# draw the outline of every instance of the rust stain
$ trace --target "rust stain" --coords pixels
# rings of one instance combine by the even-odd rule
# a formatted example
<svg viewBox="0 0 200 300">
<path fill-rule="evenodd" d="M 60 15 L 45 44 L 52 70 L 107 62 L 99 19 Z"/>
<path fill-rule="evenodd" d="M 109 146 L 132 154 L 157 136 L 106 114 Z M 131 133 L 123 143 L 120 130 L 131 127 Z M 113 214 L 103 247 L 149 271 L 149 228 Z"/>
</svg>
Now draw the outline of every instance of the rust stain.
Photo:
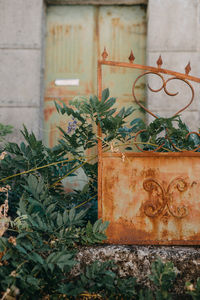
<svg viewBox="0 0 200 300">
<path fill-rule="evenodd" d="M 53 98 L 59 98 L 63 100 L 63 98 L 70 100 L 75 96 L 77 96 L 77 90 L 74 90 L 69 87 L 63 86 L 56 86 L 54 82 L 55 81 L 51 81 L 46 89 L 45 94 L 45 102 L 48 101 L 52 101 Z M 88 94 L 92 93 L 93 89 L 93 82 L 91 81 L 87 81 L 89 82 L 85 82 L 83 88 L 83 94 L 89 95 Z"/>
<path fill-rule="evenodd" d="M 65 34 L 68 35 L 70 33 L 71 29 L 71 25 L 65 25 Z"/>
<path fill-rule="evenodd" d="M 195 181 L 193 181 L 191 185 L 191 187 L 192 187 L 198 183 Z"/>
<path fill-rule="evenodd" d="M 117 18 L 112 18 L 112 25 L 114 26 L 118 26 L 120 23 L 120 18 L 119 17 Z"/>
<path fill-rule="evenodd" d="M 140 89 L 144 90 L 146 87 L 147 86 L 143 83 L 138 84 L 136 87 L 135 85 L 135 89 Z"/>
<path fill-rule="evenodd" d="M 59 97 L 59 98 L 68 96 L 69 98 L 69 95 L 72 99 L 72 97 L 77 95 L 77 91 L 73 90 L 70 90 L 69 88 L 62 86 L 58 86 L 60 87 L 54 86 L 56 85 L 52 86 L 50 85 L 46 90 L 45 95 L 45 97 L 48 101 L 48 97 L 49 98 L 53 99 L 51 98 Z"/>
<path fill-rule="evenodd" d="M 143 170 L 141 173 L 141 176 L 148 177 L 155 177 L 156 175 L 156 170 L 153 168 L 151 168 L 147 170 Z"/>
<path fill-rule="evenodd" d="M 54 138 L 55 134 L 54 134 L 56 126 L 56 125 L 52 123 L 51 125 L 50 123 L 50 127 L 49 142 L 49 146 L 52 147 L 54 146 Z"/>
<path fill-rule="evenodd" d="M 168 212 L 166 211 L 162 216 L 162 222 L 166 225 L 168 225 L 168 223 L 170 216 Z M 167 230 L 163 230 L 166 232 L 167 232 Z"/>
<path fill-rule="evenodd" d="M 167 230 L 164 230 L 162 233 L 162 239 L 167 239 L 168 234 Z"/>
<path fill-rule="evenodd" d="M 53 25 L 50 29 L 50 34 L 54 36 L 55 36 L 55 27 Z"/>
<path fill-rule="evenodd" d="M 67 121 L 59 120 L 59 119 L 55 121 L 53 121 L 51 122 L 49 128 L 50 126 L 49 133 L 49 143 L 50 147 L 54 147 L 58 140 L 58 139 L 62 138 L 62 133 L 59 129 L 58 127 L 60 127 L 64 130 L 66 129 L 66 125 Z M 50 112 L 55 110 L 54 107 L 50 107 L 49 110 Z"/>
<path fill-rule="evenodd" d="M 56 110 L 56 107 L 52 106 L 54 107 L 49 107 L 44 109 L 44 118 L 46 122 L 49 120 L 52 115 Z"/>
<path fill-rule="evenodd" d="M 93 83 L 92 85 L 92 81 L 90 81 L 86 83 L 84 87 L 85 92 L 84 90 L 85 94 L 87 94 L 87 95 L 91 93 Z"/>
</svg>

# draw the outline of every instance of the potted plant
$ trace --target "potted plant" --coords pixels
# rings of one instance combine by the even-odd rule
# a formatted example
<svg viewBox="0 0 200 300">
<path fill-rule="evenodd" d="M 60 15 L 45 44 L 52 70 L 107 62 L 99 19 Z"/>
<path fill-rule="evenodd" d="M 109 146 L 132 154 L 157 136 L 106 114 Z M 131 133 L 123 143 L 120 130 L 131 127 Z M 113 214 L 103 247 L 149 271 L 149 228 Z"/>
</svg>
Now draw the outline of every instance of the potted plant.
<svg viewBox="0 0 200 300">
<path fill-rule="evenodd" d="M 191 81 L 200 83 L 200 79 L 189 75 L 190 65 L 188 64 L 185 70 L 185 74 L 179 73 L 161 68 L 162 62 L 161 56 L 157 62 L 157 68 L 135 64 L 132 52 L 129 58 L 130 63 L 107 61 L 106 51 L 104 48 L 103 59 L 98 62 L 98 86 L 100 99 L 102 87 L 102 65 L 107 66 L 145 70 L 138 76 L 133 85 L 133 96 L 138 105 L 156 119 L 147 127 L 136 119 L 131 123 L 134 135 L 125 141 L 129 144 L 126 150 L 135 145 L 140 152 L 132 151 L 121 152 L 112 151 L 104 153 L 102 149 L 102 138 L 101 129 L 99 125 L 99 170 L 98 189 L 99 201 L 98 205 L 99 217 L 111 221 L 107 233 L 109 243 L 127 244 L 195 245 L 200 244 L 200 200 L 199 191 L 200 185 L 199 176 L 200 172 L 199 133 L 190 131 L 180 118 L 180 113 L 190 106 L 194 98 L 194 90 Z M 138 82 L 143 76 L 155 74 L 163 82 L 157 90 L 147 85 L 151 92 L 159 92 L 163 90 L 168 96 L 174 96 L 178 93 L 171 93 L 168 89 L 168 82 L 173 81 L 183 81 L 191 91 L 191 98 L 188 104 L 179 110 L 169 119 L 159 117 L 144 106 L 136 97 L 135 89 Z M 170 76 L 166 80 L 163 74 Z"/>
</svg>

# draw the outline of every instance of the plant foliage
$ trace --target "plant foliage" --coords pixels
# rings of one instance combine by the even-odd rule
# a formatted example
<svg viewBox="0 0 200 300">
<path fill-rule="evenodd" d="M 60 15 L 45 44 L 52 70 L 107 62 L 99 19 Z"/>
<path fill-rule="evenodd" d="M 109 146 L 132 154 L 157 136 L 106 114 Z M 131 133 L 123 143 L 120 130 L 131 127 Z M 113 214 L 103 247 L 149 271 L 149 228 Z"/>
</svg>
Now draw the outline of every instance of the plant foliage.
<svg viewBox="0 0 200 300">
<path fill-rule="evenodd" d="M 187 294 L 191 296 L 193 300 L 197 300 L 200 299 L 200 278 L 197 278 L 196 285 L 193 284 L 189 282 L 186 282 L 186 284 Z"/>
<path fill-rule="evenodd" d="M 105 233 L 108 223 L 103 223 L 99 219 L 93 226 L 89 223 L 91 228 L 88 232 L 88 225 L 84 226 L 85 222 L 84 217 L 88 211 L 82 210 L 78 212 L 73 208 L 68 211 L 57 205 L 53 198 L 50 194 L 47 186 L 42 178 L 33 175 L 29 175 L 26 181 L 25 191 L 20 199 L 18 212 L 19 216 L 12 224 L 11 235 L 0 238 L 0 252 L 4 254 L 1 259 L 0 276 L 0 285 L 1 291 L 5 291 L 9 288 L 16 287 L 20 293 L 19 299 L 33 299 L 36 292 L 39 299 L 46 295 L 60 295 L 60 289 L 65 287 L 69 279 L 69 273 L 73 266 L 77 263 L 75 259 L 77 245 L 99 242 L 99 243 L 106 239 Z"/>
<path fill-rule="evenodd" d="M 1 123 L 0 124 L 0 142 L 4 141 L 4 137 L 7 135 L 12 133 L 13 127 L 14 126 L 9 125 L 5 125 Z"/>
<path fill-rule="evenodd" d="M 37 293 L 39 300 L 47 296 L 55 299 L 67 297 L 62 292 L 68 288 L 72 283 L 70 271 L 77 263 L 75 256 L 79 245 L 89 245 L 99 243 L 106 239 L 105 233 L 108 223 L 97 220 L 94 214 L 97 190 L 97 163 L 92 163 L 85 156 L 85 151 L 97 144 L 98 138 L 96 132 L 97 124 L 104 126 L 105 139 L 120 138 L 119 128 L 125 123 L 124 119 L 131 113 L 133 109 L 124 109 L 117 113 L 112 107 L 115 102 L 115 98 L 109 98 L 109 91 L 105 90 L 102 94 L 102 102 L 100 103 L 96 96 L 90 97 L 89 102 L 75 100 L 73 108 L 56 104 L 57 111 L 72 118 L 66 132 L 61 129 L 63 136 L 58 145 L 52 148 L 47 147 L 24 127 L 23 134 L 25 141 L 20 144 L 10 142 L 3 145 L 1 150 L 3 154 L 0 163 L 0 205 L 5 205 L 4 203 L 8 197 L 9 214 L 8 219 L 10 226 L 0 239 L 0 291 L 4 298 L 13 296 L 19 299 L 33 299 Z M 88 290 L 92 293 L 96 291 L 94 286 L 97 282 L 99 292 L 109 287 L 105 294 L 113 292 L 117 287 L 119 292 L 129 287 L 131 281 L 122 280 L 119 284 L 117 275 L 110 270 L 112 263 L 102 264 L 96 262 L 93 266 L 88 266 L 81 278 L 79 288 L 75 291 L 78 282 L 74 282 L 74 291 L 72 296 L 76 297 L 82 291 Z M 67 176 L 75 176 L 74 171 L 82 167 L 89 181 L 82 191 L 75 190 L 70 193 L 65 193 L 62 184 L 62 179 Z M 86 203 L 93 199 L 93 211 L 90 206 L 83 207 L 81 202 Z M 96 272 L 105 279 L 102 283 L 97 278 Z M 112 279 L 112 283 L 106 282 L 108 278 Z M 135 289 L 130 287 L 130 294 Z M 8 187 L 5 194 L 5 185 Z"/>
<path fill-rule="evenodd" d="M 198 147 L 200 143 L 200 138 L 198 134 L 190 134 L 190 131 L 186 124 L 182 122 L 180 116 L 177 116 L 169 118 L 160 118 L 156 119 L 151 123 L 147 126 L 140 120 L 137 121 L 140 123 L 140 128 L 143 130 L 140 135 L 141 142 L 144 142 L 143 150 L 153 150 L 162 145 L 161 149 L 159 149 L 160 152 L 177 151 L 189 150 L 189 151 L 194 149 Z M 138 129 L 138 126 L 135 127 Z"/>
<path fill-rule="evenodd" d="M 163 300 L 168 299 L 168 300 L 172 299 L 170 295 L 170 290 L 172 290 L 173 284 L 175 280 L 176 276 L 176 274 L 174 266 L 172 262 L 168 262 L 164 263 L 159 259 L 156 260 L 156 261 L 152 263 L 152 271 L 150 276 L 149 277 L 151 281 L 152 281 L 156 288 L 155 297 L 156 300 Z"/>
<path fill-rule="evenodd" d="M 199 136 L 194 134 L 188 135 L 189 130 L 178 116 L 171 118 L 158 118 L 148 126 L 140 119 L 133 119 L 130 124 L 126 124 L 126 118 L 134 112 L 133 108 L 122 108 L 119 112 L 114 107 L 116 99 L 109 96 L 109 90 L 105 89 L 102 94 L 101 102 L 95 95 L 88 99 L 80 97 L 73 100 L 70 107 L 63 103 L 55 103 L 58 113 L 65 115 L 69 120 L 67 129 L 59 128 L 63 135 L 56 146 L 52 148 L 47 147 L 24 127 L 22 133 L 26 141 L 19 144 L 11 143 L 1 144 L 0 167 L 0 208 L 8 206 L 9 217 L 5 214 L 0 225 L 5 224 L 4 233 L 0 240 L 0 292 L 3 299 L 35 299 L 35 295 L 40 299 L 81 299 L 85 297 L 92 299 L 138 299 L 157 300 L 170 299 L 172 287 L 176 274 L 173 264 L 169 262 L 163 263 L 158 259 L 153 263 L 150 278 L 155 287 L 153 291 L 147 288 L 137 286 L 135 278 L 119 278 L 117 265 L 110 261 L 105 262 L 95 261 L 91 264 L 85 266 L 83 272 L 76 276 L 72 276 L 72 270 L 77 264 L 76 254 L 79 246 L 92 245 L 100 243 L 106 240 L 106 231 L 108 223 L 97 219 L 97 163 L 94 159 L 96 154 L 89 156 L 87 151 L 93 149 L 101 138 L 104 151 L 112 150 L 120 143 L 126 145 L 126 150 L 132 150 L 136 133 L 141 130 L 139 142 L 145 151 L 155 149 L 158 145 L 163 145 L 159 151 L 177 151 L 181 149 L 194 149 L 199 143 Z M 63 185 L 64 179 L 70 176 L 76 176 L 75 171 L 81 168 L 88 178 L 87 183 L 81 191 L 75 189 L 70 192 L 66 193 Z M 187 291 L 194 299 L 198 299 L 199 293 L 199 279 L 195 288 Z M 0 125 L 1 136 L 5 136 L 12 128 Z M 97 130 L 98 124 L 102 132 L 102 137 L 98 137 Z"/>
</svg>

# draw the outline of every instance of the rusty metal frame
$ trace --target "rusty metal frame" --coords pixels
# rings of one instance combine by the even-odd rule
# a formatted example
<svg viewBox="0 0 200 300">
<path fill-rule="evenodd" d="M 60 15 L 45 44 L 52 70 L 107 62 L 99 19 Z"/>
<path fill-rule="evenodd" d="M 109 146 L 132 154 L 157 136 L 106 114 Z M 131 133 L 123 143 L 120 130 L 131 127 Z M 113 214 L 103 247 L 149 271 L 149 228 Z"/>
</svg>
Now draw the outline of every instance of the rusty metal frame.
<svg viewBox="0 0 200 300">
<path fill-rule="evenodd" d="M 138 80 L 143 76 L 149 74 L 153 74 L 158 75 L 162 80 L 163 84 L 160 89 L 155 90 L 148 86 L 149 89 L 153 92 L 158 92 L 164 89 L 165 93 L 170 96 L 174 96 L 178 93 L 171 93 L 168 91 L 166 86 L 168 82 L 174 79 L 182 80 L 184 82 L 189 86 L 192 92 L 192 97 L 188 104 L 173 115 L 175 116 L 189 107 L 193 101 L 194 97 L 194 90 L 192 86 L 189 82 L 190 81 L 196 82 L 200 83 L 200 78 L 189 75 L 189 73 L 191 70 L 190 61 L 185 68 L 185 74 L 166 69 L 161 68 L 162 64 L 163 64 L 161 54 L 157 61 L 157 67 L 148 66 L 144 65 L 136 64 L 134 62 L 135 58 L 133 54 L 132 49 L 129 58 L 129 62 L 111 61 L 107 60 L 108 54 L 105 47 L 102 55 L 102 59 L 98 61 L 97 71 L 98 93 L 98 98 L 101 99 L 102 89 L 102 66 L 107 66 L 127 68 L 131 68 L 145 71 L 144 73 L 137 77 L 133 85 L 132 93 L 135 100 L 137 104 L 141 107 L 148 113 L 154 117 L 158 118 L 157 116 L 140 103 L 134 93 L 134 89 Z M 98 141 L 98 167 L 99 177 L 98 181 L 99 189 L 98 191 L 100 196 L 102 192 L 101 189 L 102 177 L 101 179 L 102 159 L 102 134 L 100 126 L 98 126 L 98 135 L 100 138 Z M 160 149 L 161 149 L 163 145 L 160 145 L 159 147 L 151 151 L 147 151 L 149 156 L 151 152 L 155 152 Z M 164 78 L 161 74 L 171 75 L 172 77 L 166 80 Z M 143 129 L 137 133 L 135 137 L 136 142 L 137 137 L 140 133 L 144 131 Z M 199 136 L 199 133 L 195 132 L 190 132 L 186 138 L 191 134 L 195 134 Z M 136 143 L 136 146 L 140 152 L 144 152 L 143 148 L 142 150 Z M 171 143 L 174 147 L 174 148 L 182 153 L 181 149 L 177 149 L 175 145 Z M 197 148 L 193 149 L 194 152 L 198 150 L 200 147 L 199 145 Z M 100 208 L 99 210 L 99 218 L 102 214 Z M 99 204 L 101 201 L 99 198 Z"/>
<path fill-rule="evenodd" d="M 139 5 L 141 4 L 146 5 L 148 4 L 148 0 L 45 0 L 46 3 L 50 5 L 98 5 L 96 6 L 101 5 Z"/>
<path fill-rule="evenodd" d="M 171 96 L 175 96 L 179 93 L 170 93 L 167 88 L 167 84 L 172 80 L 180 80 L 187 84 L 191 90 L 192 96 L 188 104 L 176 112 L 173 116 L 176 116 L 188 108 L 192 103 L 194 99 L 194 90 L 192 86 L 189 81 L 192 81 L 200 83 L 200 78 L 188 75 L 191 70 L 190 61 L 185 68 L 185 74 L 161 68 L 163 62 L 160 55 L 157 61 L 157 66 L 159 67 L 154 67 L 136 64 L 133 63 L 135 58 L 132 51 L 129 57 L 129 63 L 125 62 L 111 61 L 106 60 L 108 55 L 105 48 L 102 56 L 103 60 L 98 60 L 98 96 L 101 100 L 102 86 L 102 66 L 105 65 L 116 67 L 132 68 L 135 69 L 142 70 L 146 71 L 139 76 L 134 80 L 132 91 L 133 97 L 137 104 L 149 114 L 155 118 L 159 118 L 157 116 L 143 105 L 141 103 L 137 98 L 134 91 L 138 80 L 142 77 L 151 74 L 158 75 L 156 76 L 160 77 L 163 83 L 159 89 L 154 89 L 147 85 L 150 91 L 155 92 L 159 92 L 163 89 L 167 95 Z M 99 155 L 101 158 L 101 147 L 102 149 L 101 141 L 99 140 Z M 173 75 L 166 80 L 161 74 Z M 188 138 L 190 134 L 195 134 L 199 136 L 199 133 L 195 132 L 190 132 L 186 138 Z M 171 141 L 171 143 L 175 149 L 181 152 L 182 150 L 177 148 Z M 135 140 L 136 142 L 137 136 L 144 130 L 140 130 L 136 135 Z M 159 150 L 164 145 L 161 145 L 153 151 Z M 137 144 L 136 146 L 138 150 L 143 151 Z M 199 150 L 200 146 L 192 150 L 194 151 Z M 99 131 L 100 137 L 102 132 Z M 165 138 L 169 139 L 168 137 Z"/>
<path fill-rule="evenodd" d="M 190 82 L 191 81 L 200 83 L 200 78 L 189 75 L 191 67 L 189 62 L 185 68 L 185 74 L 166 69 L 161 68 L 162 64 L 162 60 L 161 55 L 157 61 L 157 67 L 142 65 L 133 63 L 135 58 L 132 51 L 129 57 L 129 62 L 111 61 L 107 60 L 108 54 L 105 48 L 102 54 L 102 59 L 98 60 L 98 94 L 99 100 L 101 99 L 102 89 L 102 66 L 107 66 L 127 68 L 131 68 L 145 71 L 142 74 L 138 76 L 133 84 L 133 90 L 132 88 L 133 97 L 137 104 L 145 110 L 149 114 L 155 118 L 159 118 L 155 114 L 142 105 L 135 95 L 134 91 L 137 81 L 142 77 L 148 74 L 155 74 L 162 80 L 162 84 L 160 88 L 156 90 L 147 85 L 151 92 L 158 92 L 163 89 L 166 94 L 170 96 L 174 96 L 178 93 L 170 93 L 167 88 L 167 83 L 172 80 L 180 80 L 189 86 L 192 96 L 188 104 L 176 112 L 174 115 L 175 116 L 189 107 L 193 101 L 194 97 L 194 89 Z M 143 190 L 148 194 L 149 192 L 149 200 L 144 204 L 143 211 L 146 216 L 153 218 L 160 215 L 165 210 L 170 215 L 178 219 L 184 218 L 188 213 L 187 208 L 183 205 L 174 210 L 171 208 L 171 204 L 173 197 L 171 189 L 175 188 L 179 192 L 184 192 L 188 190 L 188 185 L 184 178 L 180 177 L 174 177 L 164 186 L 157 179 L 149 177 L 148 179 L 143 181 Z M 137 147 L 140 152 L 130 152 L 126 153 L 126 157 L 145 158 L 159 157 L 167 158 L 165 157 L 178 158 L 184 157 L 186 158 L 190 157 L 196 159 L 200 157 L 200 153 L 196 152 L 200 147 L 199 146 L 190 151 L 184 151 L 178 148 L 170 141 L 176 152 L 161 153 L 156 151 L 161 150 L 163 144 L 152 151 L 145 151 L 136 144 Z M 102 216 L 102 169 L 103 157 L 107 158 L 112 157 L 121 157 L 120 153 L 103 153 L 102 148 L 102 134 L 100 126 L 98 126 L 98 175 L 98 215 L 100 219 Z M 196 244 L 200 244 L 200 239 L 192 240 L 173 240 L 169 242 L 163 241 L 141 240 L 138 244 L 189 244 L 187 245 Z M 151 202 L 151 196 L 154 190 L 160 190 L 158 200 Z M 192 134 L 200 135 L 196 132 L 189 132 L 186 137 L 187 138 Z M 173 76 L 165 80 L 165 79 L 162 74 L 170 75 Z M 120 238 L 117 240 L 111 238 L 109 242 L 120 242 Z M 135 140 L 136 142 L 137 136 L 144 130 L 142 130 L 136 133 Z M 130 244 L 129 240 L 124 242 Z M 132 243 L 137 242 L 132 239 Z M 169 140 L 168 136 L 164 137 Z"/>
</svg>

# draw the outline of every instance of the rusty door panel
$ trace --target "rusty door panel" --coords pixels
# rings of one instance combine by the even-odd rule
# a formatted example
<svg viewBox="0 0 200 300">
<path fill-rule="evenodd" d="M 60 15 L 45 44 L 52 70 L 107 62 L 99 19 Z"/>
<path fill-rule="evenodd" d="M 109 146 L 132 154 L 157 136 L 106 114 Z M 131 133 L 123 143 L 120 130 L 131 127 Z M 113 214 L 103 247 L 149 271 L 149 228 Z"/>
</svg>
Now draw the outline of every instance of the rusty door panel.
<svg viewBox="0 0 200 300">
<path fill-rule="evenodd" d="M 69 120 L 57 114 L 54 104 L 54 100 L 62 100 L 67 104 L 76 96 L 80 95 L 87 96 L 97 93 L 97 67 L 96 65 L 98 54 L 99 56 L 105 44 L 115 58 L 125 58 L 131 46 L 137 55 L 137 59 L 139 63 L 144 63 L 145 59 L 146 45 L 146 13 L 142 6 L 100 6 L 98 7 L 89 5 L 85 6 L 73 6 L 67 5 L 65 6 L 48 6 L 47 11 L 46 56 L 45 71 L 45 92 L 44 115 L 44 135 L 45 143 L 50 146 L 54 146 L 60 136 L 57 127 L 61 125 L 65 129 Z M 118 98 L 117 104 L 118 108 L 132 105 L 137 106 L 132 97 L 127 91 L 127 85 L 131 83 L 128 79 L 134 70 L 127 70 L 117 74 L 112 67 L 105 75 L 104 88 L 109 87 L 112 95 Z M 55 86 L 55 79 L 79 79 L 79 86 Z M 144 84 L 138 88 L 138 94 L 143 101 L 145 101 Z M 145 117 L 141 112 L 137 111 L 135 116 Z M 139 72 L 134 72 L 133 78 L 141 73 Z"/>
<path fill-rule="evenodd" d="M 146 57 L 146 11 L 142 6 L 122 7 L 124 6 L 106 7 L 100 8 L 99 15 L 100 46 L 101 51 L 106 45 L 106 49 L 113 61 L 127 61 L 127 54 L 130 53 L 130 49 L 133 49 L 134 55 L 136 58 L 136 63 L 144 65 Z M 137 77 L 141 72 L 140 70 L 116 67 L 109 67 L 103 68 L 103 72 L 102 76 L 103 80 L 102 85 L 103 89 L 109 87 L 112 96 L 117 98 L 116 106 L 119 110 L 124 106 L 128 107 L 131 106 L 139 108 L 134 100 L 131 92 L 132 84 Z M 141 102 L 146 102 L 145 93 L 145 87 L 144 80 L 141 80 L 140 85 L 137 86 L 137 95 Z M 137 116 L 142 117 L 141 113 L 137 110 Z"/>
<path fill-rule="evenodd" d="M 47 25 L 46 48 L 45 81 L 44 125 L 44 133 L 45 143 L 51 147 L 55 145 L 60 135 L 56 126 L 60 126 L 65 129 L 69 120 L 65 117 L 61 117 L 56 111 L 54 103 L 54 100 L 63 100 L 66 104 L 76 96 L 94 94 L 96 86 L 93 79 L 96 78 L 95 67 L 96 69 L 96 50 L 95 33 L 96 21 L 95 17 L 96 13 L 96 9 L 91 6 L 85 6 L 80 8 L 79 6 L 49 6 L 47 12 Z M 79 80 L 79 84 L 77 85 L 58 86 L 54 83 L 56 79 L 72 79 Z"/>
<path fill-rule="evenodd" d="M 110 223 L 107 233 L 109 243 L 128 244 L 160 244 L 164 245 L 187 244 L 200 244 L 200 181 L 199 177 L 200 171 L 200 153 L 175 153 L 126 153 L 124 162 L 119 154 L 109 153 L 103 154 L 102 161 L 102 200 L 101 205 L 103 220 L 108 220 Z"/>
</svg>

